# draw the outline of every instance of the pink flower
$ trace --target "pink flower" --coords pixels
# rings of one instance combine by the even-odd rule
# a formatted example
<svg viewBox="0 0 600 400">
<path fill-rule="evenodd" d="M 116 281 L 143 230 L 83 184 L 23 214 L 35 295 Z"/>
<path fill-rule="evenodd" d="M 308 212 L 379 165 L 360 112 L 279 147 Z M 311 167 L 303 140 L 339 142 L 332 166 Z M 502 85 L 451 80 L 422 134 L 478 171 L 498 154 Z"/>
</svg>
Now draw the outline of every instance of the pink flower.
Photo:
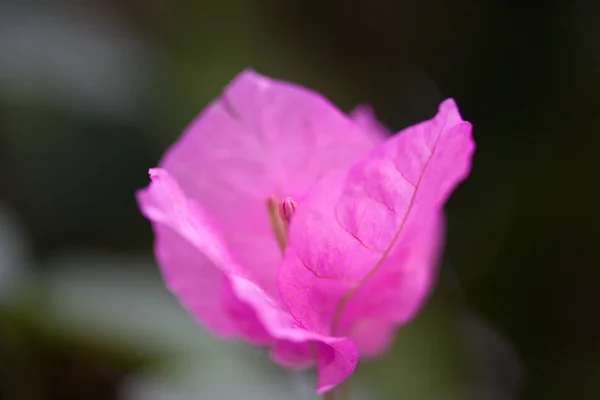
<svg viewBox="0 0 600 400">
<path fill-rule="evenodd" d="M 317 392 L 324 392 L 350 376 L 360 356 L 373 356 L 385 350 L 396 327 L 408 320 L 418 309 L 430 287 L 441 240 L 443 204 L 456 184 L 467 175 L 473 146 L 470 125 L 461 119 L 453 101 L 444 101 L 436 118 L 408 129 L 386 142 L 386 129 L 377 123 L 368 109 L 358 109 L 350 119 L 321 96 L 305 88 L 261 76 L 250 70 L 243 72 L 230 83 L 218 99 L 208 106 L 164 156 L 159 168 L 150 170 L 152 183 L 137 194 L 141 210 L 154 226 L 156 257 L 169 288 L 196 319 L 221 338 L 242 338 L 253 344 L 268 346 L 275 362 L 292 367 L 318 366 Z"/>
</svg>

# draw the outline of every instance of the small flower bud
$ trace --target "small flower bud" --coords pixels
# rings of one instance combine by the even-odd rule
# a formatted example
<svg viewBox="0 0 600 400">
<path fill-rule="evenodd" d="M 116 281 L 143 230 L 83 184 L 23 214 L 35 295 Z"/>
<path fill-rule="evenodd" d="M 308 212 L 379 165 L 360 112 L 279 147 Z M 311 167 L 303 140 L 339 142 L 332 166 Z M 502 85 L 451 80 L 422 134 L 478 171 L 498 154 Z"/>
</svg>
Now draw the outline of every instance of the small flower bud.
<svg viewBox="0 0 600 400">
<path fill-rule="evenodd" d="M 296 210 L 297 204 L 291 197 L 285 197 L 279 204 L 279 215 L 282 220 L 285 224 L 289 224 L 290 221 Z"/>
</svg>

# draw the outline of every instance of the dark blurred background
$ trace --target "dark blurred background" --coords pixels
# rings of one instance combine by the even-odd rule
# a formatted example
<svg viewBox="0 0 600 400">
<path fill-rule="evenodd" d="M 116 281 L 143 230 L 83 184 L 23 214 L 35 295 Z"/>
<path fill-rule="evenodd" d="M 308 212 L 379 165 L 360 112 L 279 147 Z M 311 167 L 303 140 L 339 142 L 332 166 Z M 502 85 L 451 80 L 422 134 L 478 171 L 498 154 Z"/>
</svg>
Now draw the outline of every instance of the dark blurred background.
<svg viewBox="0 0 600 400">
<path fill-rule="evenodd" d="M 437 289 L 418 319 L 399 332 L 395 346 L 385 358 L 360 366 L 351 384 L 355 399 L 600 399 L 600 326 L 598 319 L 600 220 L 600 120 L 600 2 L 584 1 L 527 2 L 480 0 L 331 1 L 319 0 L 0 0 L 0 399 L 14 400 L 307 399 L 312 398 L 312 376 L 286 372 L 270 364 L 264 352 L 239 343 L 221 343 L 196 326 L 164 288 L 151 255 L 151 228 L 138 211 L 132 193 L 148 183 L 147 171 L 187 124 L 233 76 L 246 67 L 319 90 L 346 111 L 363 101 L 373 104 L 381 120 L 394 131 L 432 116 L 442 98 L 455 97 L 465 119 L 473 122 L 477 147 L 472 174 L 447 203 L 449 227 L 445 261 Z"/>
</svg>

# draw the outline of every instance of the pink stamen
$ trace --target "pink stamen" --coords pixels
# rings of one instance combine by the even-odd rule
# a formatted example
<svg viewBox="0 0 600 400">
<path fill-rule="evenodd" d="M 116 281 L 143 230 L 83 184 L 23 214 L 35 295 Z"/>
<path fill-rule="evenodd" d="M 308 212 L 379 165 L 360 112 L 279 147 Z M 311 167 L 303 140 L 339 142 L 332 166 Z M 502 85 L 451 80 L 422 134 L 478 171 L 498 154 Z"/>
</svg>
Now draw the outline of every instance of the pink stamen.
<svg viewBox="0 0 600 400">
<path fill-rule="evenodd" d="M 290 197 L 285 197 L 279 204 L 279 215 L 282 220 L 285 224 L 289 224 L 290 221 L 295 212 L 297 207 L 297 203 Z"/>
</svg>

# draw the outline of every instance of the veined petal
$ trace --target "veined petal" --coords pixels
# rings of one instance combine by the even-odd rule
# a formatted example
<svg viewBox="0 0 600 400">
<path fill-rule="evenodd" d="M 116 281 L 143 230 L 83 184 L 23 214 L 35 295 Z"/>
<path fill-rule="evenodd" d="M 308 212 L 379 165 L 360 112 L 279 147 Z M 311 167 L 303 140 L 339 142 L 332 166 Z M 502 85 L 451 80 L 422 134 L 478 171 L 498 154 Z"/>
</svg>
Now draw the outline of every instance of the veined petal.
<svg viewBox="0 0 600 400">
<path fill-rule="evenodd" d="M 369 342 L 369 336 L 364 333 L 365 325 L 373 330 L 375 340 L 384 341 L 389 335 L 381 332 L 404 322 L 412 317 L 429 291 L 441 245 L 443 222 L 443 206 L 454 187 L 468 175 L 474 145 L 471 135 L 471 124 L 462 120 L 454 101 L 448 100 L 441 104 L 438 114 L 430 120 L 405 129 L 355 164 L 327 175 L 314 186 L 296 212 L 290 227 L 289 245 L 279 275 L 279 286 L 282 298 L 294 317 L 305 327 L 325 335 L 348 336 L 354 339 L 362 356 L 381 352 L 385 345 Z"/>
</svg>

